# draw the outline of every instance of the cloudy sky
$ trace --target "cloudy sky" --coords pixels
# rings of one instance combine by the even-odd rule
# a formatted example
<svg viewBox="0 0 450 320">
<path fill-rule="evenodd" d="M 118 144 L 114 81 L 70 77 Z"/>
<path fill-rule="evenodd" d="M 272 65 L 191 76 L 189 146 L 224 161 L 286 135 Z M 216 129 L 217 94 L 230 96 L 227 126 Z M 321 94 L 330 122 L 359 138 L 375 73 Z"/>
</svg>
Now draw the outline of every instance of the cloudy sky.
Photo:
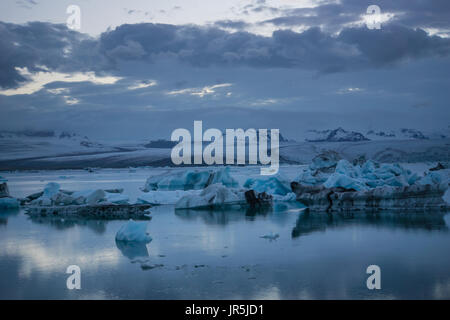
<svg viewBox="0 0 450 320">
<path fill-rule="evenodd" d="M 173 128 L 192 128 L 194 120 L 203 120 L 205 128 L 279 128 L 284 135 L 293 138 L 301 138 L 306 130 L 342 127 L 355 130 L 410 128 L 433 130 L 448 127 L 450 111 L 450 1 L 446 0 L 342 0 L 338 1 L 316 0 L 85 0 L 1 0 L 0 8 L 0 130 L 47 129 L 75 131 L 97 139 L 120 141 L 148 138 L 169 138 Z M 78 5 L 81 10 L 81 30 L 71 30 L 66 26 L 68 5 Z M 367 12 L 368 5 L 380 6 L 381 12 L 376 21 Z M 375 22 L 381 22 L 381 29 L 367 28 Z"/>
</svg>

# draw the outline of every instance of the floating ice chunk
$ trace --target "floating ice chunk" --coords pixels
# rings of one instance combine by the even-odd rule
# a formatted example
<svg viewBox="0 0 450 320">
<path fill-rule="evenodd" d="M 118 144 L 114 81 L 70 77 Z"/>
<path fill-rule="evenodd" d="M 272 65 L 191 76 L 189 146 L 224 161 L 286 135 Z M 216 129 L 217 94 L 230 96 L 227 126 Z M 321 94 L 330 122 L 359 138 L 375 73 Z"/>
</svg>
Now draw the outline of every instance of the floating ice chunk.
<svg viewBox="0 0 450 320">
<path fill-rule="evenodd" d="M 247 179 L 243 186 L 246 188 L 252 189 L 256 192 L 260 193 L 265 192 L 269 194 L 276 195 L 280 195 L 284 196 L 291 192 L 290 184 L 289 180 L 286 179 L 280 175 L 276 175 L 278 176 L 255 178 L 251 178 Z"/>
<path fill-rule="evenodd" d="M 365 184 L 358 180 L 341 173 L 335 173 L 331 175 L 323 185 L 327 188 L 331 188 L 340 187 L 347 189 L 353 189 L 357 191 L 363 190 L 367 190 L 368 188 Z"/>
<path fill-rule="evenodd" d="M 95 190 L 87 189 L 88 190 L 83 190 L 74 192 L 71 196 L 75 199 L 78 199 L 78 203 L 79 202 L 90 205 L 96 204 L 100 202 L 106 201 L 106 194 L 104 190 L 99 189 Z"/>
<path fill-rule="evenodd" d="M 5 198 L 0 198 L 0 209 L 15 209 L 19 208 L 20 204 L 18 200 L 14 198 L 4 197 Z"/>
<path fill-rule="evenodd" d="M 267 235 L 260 236 L 260 238 L 267 239 L 271 241 L 273 241 L 277 239 L 278 237 L 279 239 L 279 234 L 273 234 L 272 232 L 269 234 L 265 234 Z"/>
<path fill-rule="evenodd" d="M 136 242 L 142 242 L 147 243 L 153 240 L 152 239 L 147 232 L 147 222 L 136 222 L 130 219 L 126 224 L 122 225 L 116 234 L 115 241 Z"/>
<path fill-rule="evenodd" d="M 182 197 L 175 205 L 175 209 L 200 208 L 214 208 L 221 207 L 229 205 L 240 204 L 245 203 L 245 199 L 244 192 L 233 189 L 226 188 L 221 184 L 215 184 L 209 186 L 203 190 L 200 194 L 187 195 Z"/>
<path fill-rule="evenodd" d="M 0 177 L 0 183 L 3 183 L 9 181 L 7 179 L 1 176 Z"/>
<path fill-rule="evenodd" d="M 117 204 L 129 204 L 129 202 L 130 198 L 126 195 L 125 195 L 118 193 L 111 193 L 105 192 L 106 201 L 110 203 Z"/>
<path fill-rule="evenodd" d="M 50 198 L 58 193 L 60 189 L 60 185 L 59 184 L 54 182 L 49 182 L 45 187 L 43 193 L 43 197 Z"/>
<path fill-rule="evenodd" d="M 227 187 L 237 187 L 238 185 L 237 181 L 228 173 L 230 169 L 228 167 L 218 170 L 201 171 L 195 170 L 196 171 L 190 170 L 169 174 L 164 174 L 155 176 L 148 178 L 144 187 L 142 190 L 146 192 L 154 190 L 163 190 L 167 191 L 174 190 L 195 190 L 202 189 L 212 184 L 220 183 Z"/>
<path fill-rule="evenodd" d="M 143 204 L 162 205 L 172 205 L 179 201 L 183 197 L 189 195 L 197 195 L 202 191 L 198 190 L 190 190 L 186 191 L 182 190 L 176 190 L 174 191 L 150 191 L 141 195 L 137 199 L 137 203 Z"/>
</svg>

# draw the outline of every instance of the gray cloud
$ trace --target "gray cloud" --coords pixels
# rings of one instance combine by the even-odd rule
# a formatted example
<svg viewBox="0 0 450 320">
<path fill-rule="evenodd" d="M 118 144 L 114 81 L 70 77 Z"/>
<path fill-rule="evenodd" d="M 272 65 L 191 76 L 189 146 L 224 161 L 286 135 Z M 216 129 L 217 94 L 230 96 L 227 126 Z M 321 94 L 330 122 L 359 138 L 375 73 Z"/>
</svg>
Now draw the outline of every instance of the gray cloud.
<svg viewBox="0 0 450 320">
<path fill-rule="evenodd" d="M 339 3 L 319 2 L 318 7 L 310 8 L 282 9 L 277 17 L 265 21 L 262 23 L 270 23 L 279 26 L 294 26 L 305 25 L 309 27 L 319 26 L 324 30 L 331 32 L 337 32 L 344 28 L 346 24 L 359 21 L 366 12 L 369 3 L 358 0 L 341 0 Z M 450 24 L 450 2 L 446 0 L 431 0 L 427 1 L 417 0 L 379 0 L 374 3 L 380 7 L 382 13 L 395 13 L 395 18 L 390 22 L 410 28 L 427 28 L 444 29 L 448 35 Z"/>
<path fill-rule="evenodd" d="M 25 80 L 15 68 L 26 67 L 31 71 L 38 71 L 40 66 L 45 66 L 51 70 L 62 71 L 114 71 L 120 61 L 139 61 L 149 63 L 170 59 L 182 62 L 197 67 L 222 66 L 232 67 L 245 66 L 260 68 L 295 68 L 325 73 L 366 69 L 388 66 L 406 59 L 415 59 L 424 57 L 447 56 L 450 52 L 450 40 L 430 35 L 421 30 L 413 30 L 399 25 L 389 25 L 379 30 L 370 30 L 366 28 L 346 28 L 335 37 L 317 28 L 311 28 L 301 33 L 285 30 L 275 31 L 271 37 L 265 37 L 241 31 L 232 33 L 214 27 L 180 26 L 161 24 L 145 24 L 123 25 L 114 30 L 105 32 L 97 39 L 69 30 L 63 25 L 36 22 L 25 25 L 17 25 L 0 22 L 0 67 L 2 71 L 0 78 L 0 86 L 5 88 L 14 87 Z"/>
</svg>

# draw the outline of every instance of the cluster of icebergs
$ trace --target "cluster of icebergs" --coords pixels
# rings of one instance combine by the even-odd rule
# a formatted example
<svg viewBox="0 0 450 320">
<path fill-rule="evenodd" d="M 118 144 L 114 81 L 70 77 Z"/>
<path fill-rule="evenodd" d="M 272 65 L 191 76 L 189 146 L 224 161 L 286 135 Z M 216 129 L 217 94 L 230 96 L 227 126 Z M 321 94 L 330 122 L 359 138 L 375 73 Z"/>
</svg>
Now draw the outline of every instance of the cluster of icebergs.
<svg viewBox="0 0 450 320">
<path fill-rule="evenodd" d="M 416 185 L 433 185 L 442 183 L 442 179 L 439 173 L 434 171 L 427 174 L 423 177 L 420 177 L 416 174 L 398 164 L 379 164 L 370 160 L 361 165 L 358 164 L 354 165 L 345 159 L 337 160 L 332 157 L 323 156 L 319 156 L 314 159 L 312 164 L 303 171 L 294 181 L 306 186 L 318 186 L 322 185 L 327 188 L 334 188 L 338 187 L 360 191 L 365 191 L 376 188 L 388 186 L 393 187 L 402 187 Z"/>
<path fill-rule="evenodd" d="M 265 192 L 270 195 L 274 201 L 295 201 L 295 194 L 291 192 L 289 180 L 278 175 L 272 177 L 250 178 L 240 188 L 237 181 L 231 176 L 229 167 L 220 169 L 203 171 L 191 170 L 169 174 L 165 174 L 151 177 L 146 181 L 145 186 L 141 189 L 146 193 L 138 197 L 138 203 L 151 204 L 174 204 L 177 209 L 200 208 L 214 208 L 227 206 L 242 205 L 246 203 L 245 192 L 249 190 L 254 190 L 257 194 Z"/>
</svg>

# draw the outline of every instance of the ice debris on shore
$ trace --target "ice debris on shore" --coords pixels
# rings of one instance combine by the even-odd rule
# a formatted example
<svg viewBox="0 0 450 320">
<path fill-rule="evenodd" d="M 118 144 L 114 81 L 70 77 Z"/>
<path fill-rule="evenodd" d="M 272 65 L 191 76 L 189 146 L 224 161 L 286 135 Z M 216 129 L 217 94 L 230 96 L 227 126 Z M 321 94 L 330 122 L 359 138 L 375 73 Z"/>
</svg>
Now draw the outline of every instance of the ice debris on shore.
<svg viewBox="0 0 450 320">
<path fill-rule="evenodd" d="M 122 225 L 116 234 L 115 239 L 116 241 L 131 242 L 138 242 L 147 243 L 152 241 L 151 236 L 147 232 L 147 222 L 136 222 L 130 219 L 126 224 Z"/>
<path fill-rule="evenodd" d="M 229 166 L 221 169 L 201 171 L 197 170 L 188 170 L 181 172 L 172 173 L 153 176 L 147 179 L 145 185 L 141 190 L 145 192 L 154 191 L 193 190 L 203 189 L 211 185 L 219 183 L 226 187 L 234 188 L 238 186 L 237 181 L 231 177 Z"/>
</svg>

